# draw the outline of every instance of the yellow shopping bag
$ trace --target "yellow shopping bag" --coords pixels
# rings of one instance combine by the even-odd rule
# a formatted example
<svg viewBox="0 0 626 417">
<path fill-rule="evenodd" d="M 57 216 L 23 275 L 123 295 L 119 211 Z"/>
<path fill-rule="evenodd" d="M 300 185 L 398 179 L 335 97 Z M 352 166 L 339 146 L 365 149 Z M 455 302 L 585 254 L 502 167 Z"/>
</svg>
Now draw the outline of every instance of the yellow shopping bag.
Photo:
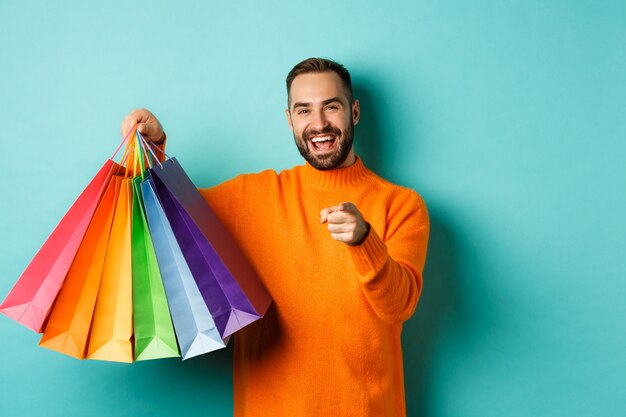
<svg viewBox="0 0 626 417">
<path fill-rule="evenodd" d="M 104 263 L 90 335 L 87 355 L 87 359 L 93 359 L 122 362 L 133 362 L 133 343 L 132 269 L 131 250 L 131 230 L 132 178 L 125 178 L 120 180 L 121 184 Z"/>
</svg>

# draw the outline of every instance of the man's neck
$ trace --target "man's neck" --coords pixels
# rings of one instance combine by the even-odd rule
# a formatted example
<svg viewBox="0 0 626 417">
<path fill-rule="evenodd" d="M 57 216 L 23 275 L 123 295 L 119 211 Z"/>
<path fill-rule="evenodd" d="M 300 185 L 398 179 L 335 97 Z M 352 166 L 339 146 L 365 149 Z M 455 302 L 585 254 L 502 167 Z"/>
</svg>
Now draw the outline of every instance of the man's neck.
<svg viewBox="0 0 626 417">
<path fill-rule="evenodd" d="M 344 161 L 338 168 L 346 168 L 352 165 L 356 162 L 356 159 L 353 148 L 352 150 L 351 148 L 350 152 Z"/>
</svg>

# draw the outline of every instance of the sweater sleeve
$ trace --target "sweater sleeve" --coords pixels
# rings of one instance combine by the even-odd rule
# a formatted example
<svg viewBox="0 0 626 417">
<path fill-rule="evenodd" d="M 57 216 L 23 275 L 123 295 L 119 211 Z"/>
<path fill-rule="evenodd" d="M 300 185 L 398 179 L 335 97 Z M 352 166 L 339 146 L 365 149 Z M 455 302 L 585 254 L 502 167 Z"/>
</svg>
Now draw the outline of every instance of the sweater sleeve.
<svg viewBox="0 0 626 417">
<path fill-rule="evenodd" d="M 201 188 L 199 191 L 205 200 L 221 221 L 231 233 L 235 233 L 236 225 L 239 212 L 240 203 L 244 195 L 243 190 L 245 175 L 240 175 L 236 177 L 209 188 Z"/>
<path fill-rule="evenodd" d="M 429 220 L 426 207 L 422 199 L 416 194 L 412 194 L 411 202 L 405 205 L 401 211 L 387 222 L 386 239 L 382 238 L 372 226 L 366 239 L 359 246 L 347 246 L 354 264 L 364 295 L 377 315 L 383 320 L 390 323 L 398 323 L 406 320 L 414 313 L 422 288 L 422 274 L 425 262 L 429 231 Z"/>
</svg>

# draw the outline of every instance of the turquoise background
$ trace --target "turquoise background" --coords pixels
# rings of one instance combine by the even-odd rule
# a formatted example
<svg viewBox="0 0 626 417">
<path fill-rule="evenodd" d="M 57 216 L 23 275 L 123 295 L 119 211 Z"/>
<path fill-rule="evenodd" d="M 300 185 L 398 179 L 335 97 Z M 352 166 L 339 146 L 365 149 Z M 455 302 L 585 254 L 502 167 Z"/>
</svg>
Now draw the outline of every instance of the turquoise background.
<svg viewBox="0 0 626 417">
<path fill-rule="evenodd" d="M 3 153 L 0 190 L 0 298 L 4 297 L 65 211 L 119 142 L 119 123 L 132 108 L 148 107 L 160 118 L 169 136 L 168 152 L 177 157 L 198 186 L 210 186 L 239 173 L 290 167 L 302 163 L 282 113 L 286 105 L 284 78 L 295 63 L 310 56 L 333 57 L 352 71 L 356 95 L 362 102 L 362 121 L 356 132 L 358 151 L 367 165 L 388 179 L 420 191 L 429 206 L 432 228 L 422 301 L 403 332 L 408 416 L 621 416 L 626 414 L 626 166 L 626 3 L 622 1 L 377 1 L 153 2 L 5 1 L 0 2 L 0 135 Z M 190 416 L 226 416 L 232 413 L 231 362 L 228 350 L 185 361 L 165 360 L 127 365 L 75 360 L 37 346 L 38 336 L 3 316 L 0 320 L 0 415 L 171 416 L 181 411 Z"/>
</svg>

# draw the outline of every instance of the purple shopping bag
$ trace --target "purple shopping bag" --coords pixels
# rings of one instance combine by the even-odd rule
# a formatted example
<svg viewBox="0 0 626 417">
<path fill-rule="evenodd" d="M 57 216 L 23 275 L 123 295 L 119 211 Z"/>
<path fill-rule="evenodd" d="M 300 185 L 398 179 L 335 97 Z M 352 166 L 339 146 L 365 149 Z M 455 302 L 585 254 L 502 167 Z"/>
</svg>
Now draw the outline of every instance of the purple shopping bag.
<svg viewBox="0 0 626 417">
<path fill-rule="evenodd" d="M 171 225 L 155 192 L 153 180 L 147 177 L 141 184 L 140 188 L 152 241 L 157 259 L 178 343 L 184 360 L 207 352 L 226 347 L 229 338 L 222 338 L 191 272 L 173 233 Z"/>
<path fill-rule="evenodd" d="M 150 171 L 154 187 L 187 263 L 222 337 L 226 337 L 263 316 L 271 302 L 271 297 L 238 246 L 193 184 L 174 157 L 159 165 L 155 165 Z"/>
</svg>

